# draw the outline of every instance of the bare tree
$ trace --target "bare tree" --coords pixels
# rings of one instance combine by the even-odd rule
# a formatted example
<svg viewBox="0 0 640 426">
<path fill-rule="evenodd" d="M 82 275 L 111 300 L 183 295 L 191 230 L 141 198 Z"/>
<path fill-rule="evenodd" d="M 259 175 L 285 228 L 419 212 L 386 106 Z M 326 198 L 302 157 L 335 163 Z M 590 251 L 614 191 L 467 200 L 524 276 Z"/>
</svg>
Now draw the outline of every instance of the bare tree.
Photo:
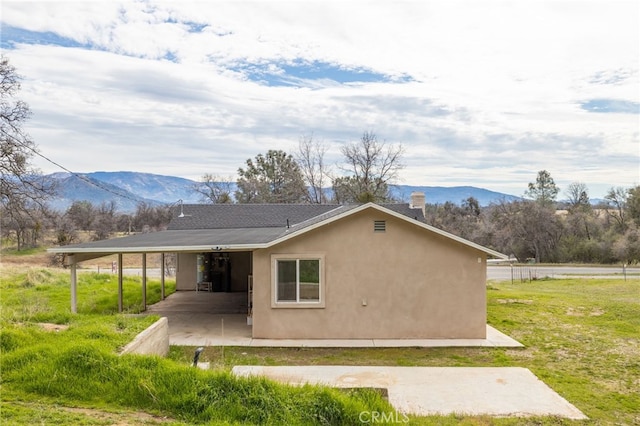
<svg viewBox="0 0 640 426">
<path fill-rule="evenodd" d="M 307 186 L 307 201 L 312 204 L 327 204 L 328 198 L 325 192 L 325 187 L 328 183 L 329 179 L 329 172 L 324 160 L 326 150 L 326 146 L 311 136 L 303 136 L 299 141 L 298 154 L 297 152 L 296 159 L 303 177 Z"/>
<path fill-rule="evenodd" d="M 93 240 L 101 240 L 108 239 L 112 233 L 116 230 L 117 219 L 116 214 L 116 204 L 114 200 L 109 201 L 111 202 L 104 202 L 100 204 L 96 210 L 96 216 L 94 222 L 94 231 Z"/>
<path fill-rule="evenodd" d="M 200 195 L 200 201 L 203 202 L 216 204 L 233 203 L 232 193 L 233 189 L 233 177 L 224 178 L 220 176 L 211 174 L 206 174 L 202 176 L 201 181 L 192 186 L 192 191 Z"/>
<path fill-rule="evenodd" d="M 131 219 L 131 227 L 134 232 L 153 232 L 166 229 L 172 217 L 170 208 L 165 205 L 154 205 L 147 203 L 139 203 L 136 208 L 136 212 Z"/>
<path fill-rule="evenodd" d="M 527 258 L 535 258 L 536 262 L 557 261 L 557 246 L 563 234 L 563 226 L 555 211 L 540 203 L 524 200 L 508 203 L 504 201 L 492 206 L 490 214 L 495 241 L 500 251 L 511 254 L 512 252 L 521 262 Z"/>
<path fill-rule="evenodd" d="M 628 192 L 622 187 L 611 187 L 604 198 L 608 206 L 607 213 L 614 220 L 621 231 L 625 231 L 627 226 L 626 221 L 626 205 L 628 196 Z"/>
<path fill-rule="evenodd" d="M 618 237 L 613 246 L 612 250 L 615 257 L 620 261 L 627 264 L 635 264 L 640 262 L 640 230 L 632 227 L 623 234 Z"/>
<path fill-rule="evenodd" d="M 395 145 L 387 145 L 385 141 L 379 142 L 375 134 L 371 132 L 365 132 L 358 142 L 347 144 L 341 148 L 345 164 L 342 168 L 350 176 L 335 179 L 333 185 L 334 191 L 342 196 L 341 202 L 381 202 L 388 201 L 391 197 L 389 193 L 389 185 L 393 185 L 399 177 L 399 172 L 403 169 L 402 158 L 405 149 L 401 144 Z"/>
<path fill-rule="evenodd" d="M 76 228 L 74 224 L 67 215 L 61 215 L 54 221 L 54 227 L 56 243 L 60 246 L 63 246 L 75 243 L 79 240 L 79 236 Z"/>
<path fill-rule="evenodd" d="M 478 202 L 474 197 L 470 197 L 462 201 L 461 207 L 449 201 L 441 205 L 427 204 L 426 209 L 425 219 L 428 224 L 469 240 L 475 241 L 479 236 L 483 227 L 481 223 L 481 210 Z"/>
<path fill-rule="evenodd" d="M 22 127 L 31 114 L 28 104 L 15 98 L 20 89 L 20 77 L 9 61 L 3 54 L 0 58 L 0 211 L 2 215 L 2 228 L 14 231 L 19 249 L 25 245 L 35 245 L 42 230 L 43 218 L 46 214 L 46 200 L 54 193 L 54 186 L 51 180 L 44 178 L 30 163 L 31 159 L 37 152 L 35 144 Z"/>
<path fill-rule="evenodd" d="M 566 193 L 568 197 L 569 208 L 570 210 L 583 209 L 590 209 L 591 206 L 588 194 L 588 189 L 585 183 L 579 182 L 572 182 L 567 188 Z"/>
<path fill-rule="evenodd" d="M 72 223 L 76 229 L 86 231 L 94 230 L 93 229 L 96 213 L 96 207 L 89 201 L 84 200 L 80 201 L 74 201 L 64 214 Z"/>
<path fill-rule="evenodd" d="M 13 66 L 9 62 L 8 58 L 0 55 L 0 202 L 5 205 L 11 202 L 14 210 L 20 206 L 31 209 L 37 206 L 44 206 L 44 201 L 54 193 L 53 181 L 43 178 L 39 172 L 31 166 L 30 162 L 34 154 L 37 154 L 36 145 L 22 127 L 31 115 L 31 111 L 26 103 L 21 100 L 14 99 L 20 89 L 20 77 Z"/>
<path fill-rule="evenodd" d="M 18 250 L 36 246 L 37 236 L 42 227 L 42 220 L 39 209 L 35 206 L 28 206 L 29 201 L 19 198 L 13 198 L 7 199 L 0 210 L 1 225 L 4 237 L 16 242 Z"/>
<path fill-rule="evenodd" d="M 567 222 L 568 227 L 576 237 L 583 238 L 590 241 L 593 231 L 593 210 L 589 198 L 586 184 L 579 182 L 573 182 L 567 188 L 566 193 L 568 197 L 569 210 L 569 216 Z"/>
</svg>

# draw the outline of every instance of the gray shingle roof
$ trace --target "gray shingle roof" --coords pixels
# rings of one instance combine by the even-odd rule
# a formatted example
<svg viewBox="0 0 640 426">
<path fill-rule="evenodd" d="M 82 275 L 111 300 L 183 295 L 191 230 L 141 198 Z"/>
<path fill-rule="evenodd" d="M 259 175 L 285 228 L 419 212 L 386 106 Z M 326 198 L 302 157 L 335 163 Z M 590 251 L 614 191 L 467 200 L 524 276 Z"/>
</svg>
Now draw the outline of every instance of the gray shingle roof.
<svg viewBox="0 0 640 426">
<path fill-rule="evenodd" d="M 65 246 L 49 249 L 52 253 L 77 253 L 96 254 L 153 252 L 234 250 L 243 251 L 267 247 L 298 236 L 339 218 L 366 209 L 373 208 L 410 221 L 420 227 L 496 257 L 507 259 L 505 255 L 425 224 L 422 209 L 412 209 L 406 204 L 386 204 L 379 206 L 370 203 L 365 205 L 190 205 L 181 206 L 183 214 L 180 218 L 180 209 L 174 213 L 174 217 L 168 230 L 88 243 Z"/>
<path fill-rule="evenodd" d="M 200 229 L 258 228 L 279 227 L 285 228 L 288 220 L 290 226 L 324 214 L 341 206 L 335 205 L 267 204 L 212 204 L 208 205 L 194 204 L 185 204 L 181 208 L 174 209 L 173 218 L 168 229 L 173 230 Z M 180 212 L 184 212 L 184 217 L 179 217 Z"/>
<path fill-rule="evenodd" d="M 381 206 L 416 220 L 423 222 L 425 221 L 425 217 L 422 209 L 418 208 L 411 208 L 409 204 L 403 203 L 390 203 L 386 204 L 380 204 Z"/>
<path fill-rule="evenodd" d="M 60 247 L 49 250 L 55 252 L 96 252 L 121 250 L 126 251 L 149 251 L 175 249 L 198 249 L 202 250 L 249 247 L 258 247 L 303 230 L 350 211 L 359 207 L 359 205 L 310 205 L 288 204 L 221 204 L 201 205 L 187 204 L 174 209 L 172 221 L 166 231 L 134 235 L 125 237 Z M 422 222 L 424 217 L 420 209 L 410 209 L 407 204 L 385 204 L 384 207 L 413 219 L 417 218 Z"/>
<path fill-rule="evenodd" d="M 154 251 L 154 249 L 165 249 L 169 247 L 176 249 L 194 247 L 209 250 L 218 248 L 223 249 L 227 246 L 261 245 L 283 236 L 286 232 L 286 228 L 272 228 L 262 228 L 191 230 L 168 230 L 134 235 L 123 237 L 84 243 L 60 247 L 63 251 L 72 251 L 76 249 L 81 252 L 97 252 L 117 250 L 136 252 L 143 251 Z"/>
<path fill-rule="evenodd" d="M 211 204 L 207 205 L 199 204 L 186 204 L 179 208 L 174 208 L 173 217 L 168 229 L 173 230 L 202 229 L 227 229 L 279 227 L 286 228 L 287 224 L 291 227 L 310 221 L 318 221 L 349 210 L 358 206 L 327 204 L 323 205 L 315 204 Z M 383 206 L 398 213 L 423 221 L 424 217 L 421 209 L 411 209 L 408 204 L 383 204 Z M 180 217 L 181 212 L 184 216 Z"/>
</svg>

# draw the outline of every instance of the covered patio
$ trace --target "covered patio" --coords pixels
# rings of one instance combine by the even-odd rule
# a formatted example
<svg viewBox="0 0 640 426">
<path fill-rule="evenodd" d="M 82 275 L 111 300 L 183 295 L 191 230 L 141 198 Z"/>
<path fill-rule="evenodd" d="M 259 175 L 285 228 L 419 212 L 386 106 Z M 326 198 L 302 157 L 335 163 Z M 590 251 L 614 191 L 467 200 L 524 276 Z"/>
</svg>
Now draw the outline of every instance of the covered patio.
<svg viewBox="0 0 640 426">
<path fill-rule="evenodd" d="M 196 291 L 180 291 L 172 294 L 165 299 L 148 307 L 146 314 L 156 314 L 168 319 L 170 345 L 193 346 L 247 346 L 252 339 L 252 326 L 247 324 L 247 293 L 220 293 Z"/>
</svg>

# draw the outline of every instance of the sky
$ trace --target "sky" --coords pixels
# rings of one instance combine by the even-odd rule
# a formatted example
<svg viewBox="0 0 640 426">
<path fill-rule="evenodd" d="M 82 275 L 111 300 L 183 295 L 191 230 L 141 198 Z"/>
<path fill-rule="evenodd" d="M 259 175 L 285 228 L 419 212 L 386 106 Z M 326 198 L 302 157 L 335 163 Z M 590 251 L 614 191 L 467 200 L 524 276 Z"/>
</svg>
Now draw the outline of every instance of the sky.
<svg viewBox="0 0 640 426">
<path fill-rule="evenodd" d="M 548 170 L 560 188 L 562 199 L 570 182 L 586 183 L 591 198 L 602 198 L 610 187 L 630 187 L 640 183 L 640 4 L 637 0 L 435 1 L 132 1 L 1 1 L 1 50 L 23 79 L 18 97 L 28 103 L 33 115 L 24 126 L 44 157 L 76 173 L 99 171 L 137 171 L 199 180 L 206 173 L 234 179 L 246 160 L 274 148 L 294 155 L 302 138 L 313 138 L 328 148 L 324 159 L 340 174 L 341 146 L 358 141 L 365 131 L 374 133 L 379 141 L 405 148 L 399 184 L 434 186 L 474 186 L 521 196 L 540 170 Z M 32 161 L 44 174 L 61 171 L 59 167 L 39 156 Z"/>
</svg>

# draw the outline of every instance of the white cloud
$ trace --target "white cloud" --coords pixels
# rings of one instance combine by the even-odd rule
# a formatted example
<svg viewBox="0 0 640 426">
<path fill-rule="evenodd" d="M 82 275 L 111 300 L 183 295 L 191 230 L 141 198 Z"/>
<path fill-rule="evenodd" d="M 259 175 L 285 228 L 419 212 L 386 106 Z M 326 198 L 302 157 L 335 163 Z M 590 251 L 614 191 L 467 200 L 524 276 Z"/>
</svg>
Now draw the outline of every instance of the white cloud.
<svg viewBox="0 0 640 426">
<path fill-rule="evenodd" d="M 294 150 L 300 135 L 311 133 L 331 144 L 334 157 L 340 143 L 358 138 L 365 130 L 375 131 L 381 138 L 406 145 L 407 167 L 403 172 L 404 184 L 469 184 L 520 194 L 539 169 L 549 169 L 557 182 L 584 181 L 598 186 L 638 184 L 639 115 L 587 112 L 579 106 L 589 99 L 608 99 L 639 103 L 639 4 L 634 1 L 563 1 L 529 2 L 496 1 L 386 2 L 152 2 L 31 2 L 3 1 L 1 22 L 16 28 L 53 34 L 92 45 L 93 49 L 21 44 L 5 52 L 24 78 L 22 95 L 35 113 L 28 129 L 42 150 L 71 169 L 85 171 L 127 169 L 197 178 L 205 173 L 233 174 L 245 159 L 271 148 Z M 234 70 L 238 64 L 262 63 L 274 65 L 293 60 L 318 61 L 339 67 L 365 69 L 387 75 L 413 77 L 413 82 L 345 84 L 319 79 L 293 87 L 262 86 Z"/>
</svg>

